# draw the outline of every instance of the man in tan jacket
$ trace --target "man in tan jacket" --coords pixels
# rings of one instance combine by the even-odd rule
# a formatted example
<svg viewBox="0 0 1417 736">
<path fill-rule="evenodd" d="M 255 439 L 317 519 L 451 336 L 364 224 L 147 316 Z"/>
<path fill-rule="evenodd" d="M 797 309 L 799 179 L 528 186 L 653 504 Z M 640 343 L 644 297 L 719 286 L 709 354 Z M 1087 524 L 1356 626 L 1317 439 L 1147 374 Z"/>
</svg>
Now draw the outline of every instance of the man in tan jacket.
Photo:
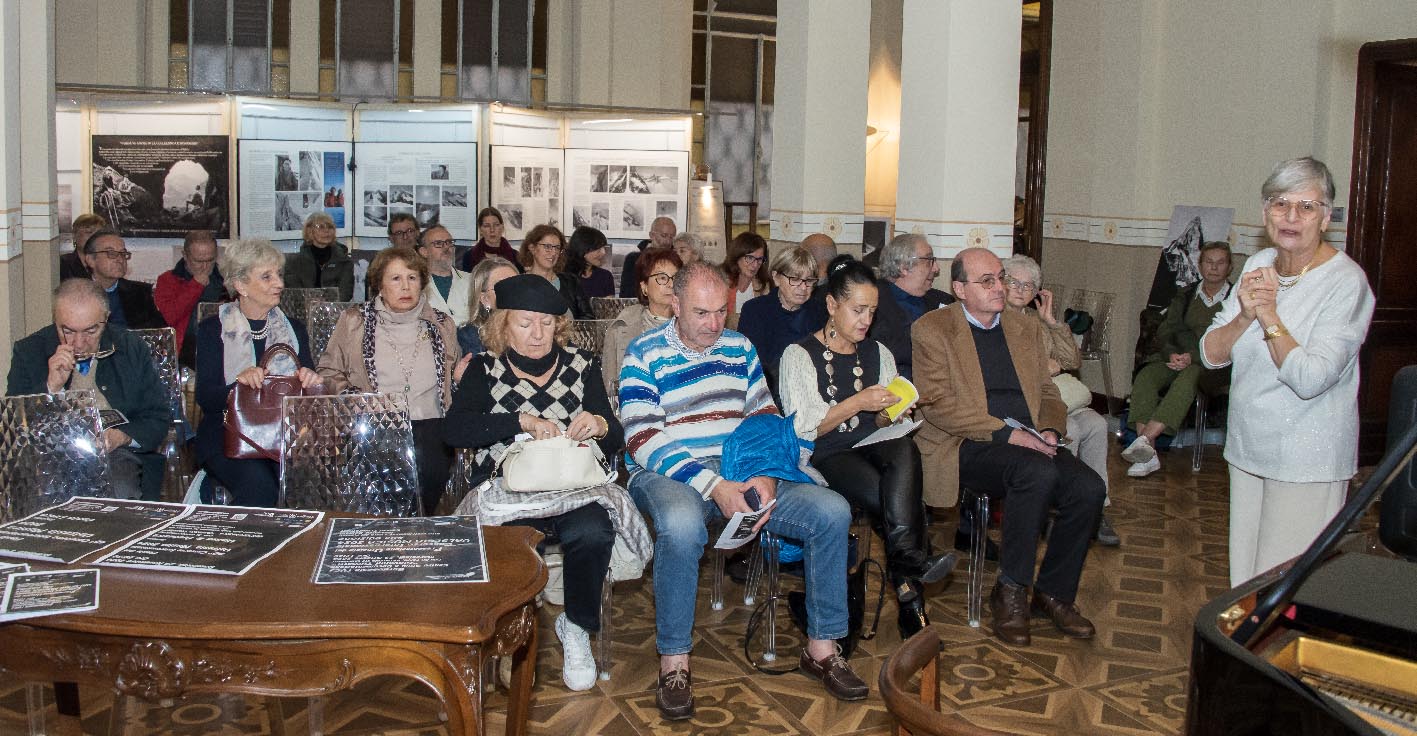
<svg viewBox="0 0 1417 736">
<path fill-rule="evenodd" d="M 960 485 L 1008 501 L 1003 521 L 999 576 L 990 599 L 994 634 L 1008 644 L 1029 645 L 1029 585 L 1033 585 L 1032 612 L 1048 616 L 1065 636 L 1088 639 L 1096 632 L 1091 622 L 1082 616 L 1074 602 L 1089 543 L 1105 497 L 1105 487 L 1100 477 L 1060 445 L 1067 410 L 1049 376 L 1045 343 L 1038 324 L 1005 310 L 1004 270 L 998 258 L 983 248 L 962 250 L 952 264 L 953 291 L 960 303 L 925 314 L 912 327 L 915 381 L 925 422 L 917 436 L 926 475 L 925 501 L 932 505 L 952 506 L 958 502 Z M 1058 509 L 1044 559 L 1035 582 L 1033 573 L 1038 541 L 1051 507 Z"/>
</svg>

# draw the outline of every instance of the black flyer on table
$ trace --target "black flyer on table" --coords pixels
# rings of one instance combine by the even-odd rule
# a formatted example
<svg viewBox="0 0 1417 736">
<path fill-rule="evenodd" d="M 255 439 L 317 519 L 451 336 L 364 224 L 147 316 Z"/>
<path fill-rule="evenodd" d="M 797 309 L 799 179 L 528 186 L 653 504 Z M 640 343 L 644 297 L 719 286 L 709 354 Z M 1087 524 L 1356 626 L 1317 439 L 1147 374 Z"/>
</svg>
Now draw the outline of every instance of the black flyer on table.
<svg viewBox="0 0 1417 736">
<path fill-rule="evenodd" d="M 134 540 L 97 560 L 97 564 L 152 569 L 234 575 L 242 575 L 322 520 L 323 512 L 297 510 L 197 505 L 185 516 L 161 528 Z"/>
<path fill-rule="evenodd" d="M 331 521 L 313 580 L 317 584 L 475 583 L 488 581 L 482 531 L 476 517 L 450 516 L 446 517 L 356 519 L 336 518 Z"/>
<path fill-rule="evenodd" d="M 29 566 L 25 564 L 0 563 L 0 596 L 3 596 L 3 590 L 5 589 L 6 583 L 9 577 L 15 574 L 29 572 Z"/>
<path fill-rule="evenodd" d="M 20 572 L 9 575 L 0 604 L 0 622 L 10 621 L 40 616 L 89 611 L 98 609 L 100 573 L 98 569 L 76 569 L 41 572 Z"/>
<path fill-rule="evenodd" d="M 128 539 L 134 535 L 162 525 L 186 513 L 188 507 L 178 504 L 128 500 L 75 497 L 61 504 L 0 526 L 0 556 L 72 563 L 87 555 Z"/>
</svg>

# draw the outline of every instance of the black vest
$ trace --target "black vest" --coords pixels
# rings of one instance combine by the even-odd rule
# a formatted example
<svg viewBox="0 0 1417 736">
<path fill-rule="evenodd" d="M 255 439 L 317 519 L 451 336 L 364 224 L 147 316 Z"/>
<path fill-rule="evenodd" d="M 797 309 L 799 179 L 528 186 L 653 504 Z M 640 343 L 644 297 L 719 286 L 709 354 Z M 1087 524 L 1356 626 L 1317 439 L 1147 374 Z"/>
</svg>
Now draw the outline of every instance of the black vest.
<svg viewBox="0 0 1417 736">
<path fill-rule="evenodd" d="M 855 354 L 833 353 L 833 379 L 829 381 L 825 371 L 826 363 L 823 357 L 825 348 L 815 336 L 809 336 L 797 344 L 807 352 L 815 369 L 819 394 L 822 400 L 831 403 L 831 398 L 828 393 L 828 386 L 834 383 L 836 387 L 836 400 L 840 402 L 855 395 L 853 371 L 859 358 L 862 370 L 861 383 L 863 388 L 878 384 L 880 379 L 880 344 L 868 338 L 859 343 Z M 875 412 L 859 412 L 856 416 L 859 420 L 856 428 L 841 432 L 839 426 L 817 436 L 812 457 L 812 463 L 832 454 L 850 449 L 856 443 L 876 430 Z"/>
</svg>

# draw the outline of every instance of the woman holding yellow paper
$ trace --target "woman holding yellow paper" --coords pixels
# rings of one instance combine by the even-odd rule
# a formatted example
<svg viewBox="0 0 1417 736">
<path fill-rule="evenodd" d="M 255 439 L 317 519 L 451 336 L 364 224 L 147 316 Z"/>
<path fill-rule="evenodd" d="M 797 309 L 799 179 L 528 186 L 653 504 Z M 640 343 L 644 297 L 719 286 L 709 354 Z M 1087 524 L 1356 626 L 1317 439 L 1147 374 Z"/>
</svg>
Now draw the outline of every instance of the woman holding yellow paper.
<svg viewBox="0 0 1417 736">
<path fill-rule="evenodd" d="M 871 269 L 845 255 L 830 264 L 826 300 L 829 318 L 825 327 L 783 351 L 780 388 L 784 412 L 793 415 L 798 436 L 816 443 L 811 462 L 836 492 L 873 517 L 874 523 L 883 530 L 889 574 L 897 596 L 901 634 L 904 639 L 929 624 L 919 586 L 945 578 L 956 564 L 954 552 L 931 556 L 925 531 L 920 452 L 908 436 L 856 447 L 857 443 L 891 422 L 885 413 L 902 399 L 886 387 L 898 375 L 891 351 L 866 336 L 876 310 L 878 291 Z"/>
</svg>

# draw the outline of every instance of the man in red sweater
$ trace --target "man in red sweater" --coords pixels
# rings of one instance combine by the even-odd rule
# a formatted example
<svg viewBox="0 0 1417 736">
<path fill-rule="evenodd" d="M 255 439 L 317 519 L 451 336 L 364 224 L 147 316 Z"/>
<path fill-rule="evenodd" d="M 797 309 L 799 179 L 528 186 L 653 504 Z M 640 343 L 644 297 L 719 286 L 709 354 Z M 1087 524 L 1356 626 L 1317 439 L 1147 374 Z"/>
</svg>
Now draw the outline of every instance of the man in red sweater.
<svg viewBox="0 0 1417 736">
<path fill-rule="evenodd" d="M 213 232 L 204 230 L 188 231 L 184 239 L 183 256 L 173 269 L 160 275 L 154 290 L 154 300 L 166 323 L 175 329 L 180 365 L 194 366 L 195 350 L 196 308 L 199 302 L 218 302 L 227 300 L 223 280 L 217 265 L 217 245 Z"/>
</svg>

